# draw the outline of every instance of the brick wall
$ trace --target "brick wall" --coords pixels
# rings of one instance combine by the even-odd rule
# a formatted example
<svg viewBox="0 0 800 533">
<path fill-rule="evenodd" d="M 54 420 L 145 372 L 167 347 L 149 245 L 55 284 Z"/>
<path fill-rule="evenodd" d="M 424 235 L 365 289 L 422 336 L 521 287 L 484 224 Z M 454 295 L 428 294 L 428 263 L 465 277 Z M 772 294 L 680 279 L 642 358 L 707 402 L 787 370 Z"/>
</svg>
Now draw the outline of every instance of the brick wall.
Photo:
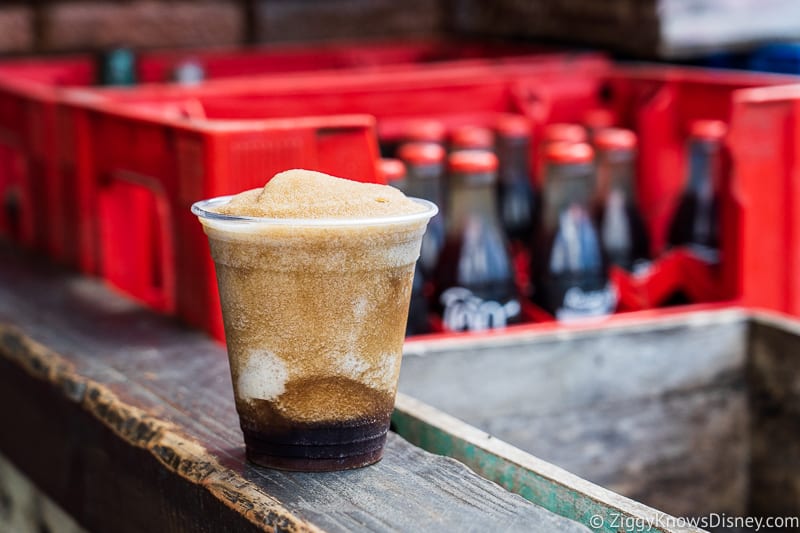
<svg viewBox="0 0 800 533">
<path fill-rule="evenodd" d="M 444 10 L 441 2 L 433 0 L 262 0 L 254 3 L 254 38 L 259 41 L 308 41 L 326 39 L 351 39 L 360 37 L 385 38 L 418 35 L 432 35 L 443 27 Z"/>
<path fill-rule="evenodd" d="M 143 0 L 112 2 L 97 0 L 72 0 L 51 3 L 39 14 L 39 45 L 43 51 L 71 50 L 110 46 L 120 43 L 135 47 L 161 46 L 166 47 L 218 44 L 228 45 L 242 42 L 245 36 L 245 14 L 240 3 L 232 0 L 177 0 L 173 1 Z"/>
<path fill-rule="evenodd" d="M 88 51 L 116 45 L 125 45 L 142 48 L 229 45 L 271 42 L 416 36 L 431 36 L 439 33 L 444 25 L 442 6 L 446 0 L 288 0 L 38 0 L 30 1 L 0 0 L 0 54 L 9 55 Z"/>
<path fill-rule="evenodd" d="M 34 19 L 34 10 L 30 7 L 20 4 L 0 4 L 0 53 L 7 52 L 25 52 L 34 48 L 35 44 Z"/>
</svg>

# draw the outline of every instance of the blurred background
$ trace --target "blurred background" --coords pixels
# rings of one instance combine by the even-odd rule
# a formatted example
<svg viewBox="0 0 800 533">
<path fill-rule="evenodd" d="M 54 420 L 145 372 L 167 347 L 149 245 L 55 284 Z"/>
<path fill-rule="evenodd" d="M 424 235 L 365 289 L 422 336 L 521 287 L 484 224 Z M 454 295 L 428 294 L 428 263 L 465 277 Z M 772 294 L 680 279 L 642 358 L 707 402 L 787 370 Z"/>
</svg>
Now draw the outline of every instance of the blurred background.
<svg viewBox="0 0 800 533">
<path fill-rule="evenodd" d="M 790 0 L 572 0 L 568 1 L 546 0 L 410 0 L 403 2 L 384 0 L 139 0 L 124 1 L 58 0 L 17 1 L 7 0 L 0 7 L 0 54 L 20 54 L 89 51 L 122 44 L 138 48 L 228 45 L 372 38 L 432 37 L 470 34 L 542 41 L 603 48 L 624 56 L 643 58 L 694 59 L 717 52 L 746 52 L 762 42 L 800 38 L 800 5 Z"/>
<path fill-rule="evenodd" d="M 800 317 L 800 204 L 797 183 L 800 142 L 800 2 L 796 0 L 113 0 L 5 1 L 0 4 L 0 239 L 9 250 L 102 279 L 116 291 L 225 342 L 218 293 L 206 238 L 189 207 L 196 201 L 258 187 L 278 171 L 301 166 L 363 181 L 391 184 L 442 207 L 428 230 L 416 271 L 400 389 L 596 483 L 681 517 L 712 512 L 796 515 L 800 500 L 799 365 L 767 327 L 742 318 L 741 307 L 784 314 L 788 324 Z M 450 356 L 463 376 L 429 368 Z M 589 319 L 589 333 L 558 337 L 582 319 Z M 786 326 L 785 338 L 799 343 L 796 326 Z M 479 332 L 509 326 L 509 337 Z M 452 338 L 476 334 L 457 346 Z"/>
</svg>

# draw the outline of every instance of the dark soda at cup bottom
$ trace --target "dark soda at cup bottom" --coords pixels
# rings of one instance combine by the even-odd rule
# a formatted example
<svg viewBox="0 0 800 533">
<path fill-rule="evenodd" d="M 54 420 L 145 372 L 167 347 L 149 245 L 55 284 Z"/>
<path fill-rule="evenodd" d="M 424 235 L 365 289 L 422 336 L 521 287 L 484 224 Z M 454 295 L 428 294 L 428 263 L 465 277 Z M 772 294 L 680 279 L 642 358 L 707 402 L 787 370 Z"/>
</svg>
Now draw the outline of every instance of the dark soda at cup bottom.
<svg viewBox="0 0 800 533">
<path fill-rule="evenodd" d="M 355 381 L 337 377 L 308 380 L 292 384 L 284 393 L 289 401 L 299 401 L 297 397 L 306 393 L 308 402 L 315 402 L 314 391 L 335 388 L 346 392 L 351 399 L 363 404 L 358 409 L 364 414 L 355 418 L 310 422 L 301 422 L 287 418 L 273 402 L 255 401 L 239 406 L 240 417 L 248 459 L 254 463 L 287 470 L 320 471 L 349 469 L 369 465 L 381 459 L 388 430 L 393 404 L 393 397 L 373 390 Z"/>
</svg>

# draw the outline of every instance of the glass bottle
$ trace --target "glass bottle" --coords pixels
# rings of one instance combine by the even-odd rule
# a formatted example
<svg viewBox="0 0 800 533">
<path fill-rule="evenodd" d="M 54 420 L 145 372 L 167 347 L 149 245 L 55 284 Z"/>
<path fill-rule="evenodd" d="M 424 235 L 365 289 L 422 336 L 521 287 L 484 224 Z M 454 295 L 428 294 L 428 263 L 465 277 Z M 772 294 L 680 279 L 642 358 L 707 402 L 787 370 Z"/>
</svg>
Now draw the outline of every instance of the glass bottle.
<svg viewBox="0 0 800 533">
<path fill-rule="evenodd" d="M 399 148 L 404 144 L 414 142 L 421 142 L 438 144 L 444 148 L 446 143 L 447 132 L 445 124 L 441 120 L 425 118 L 416 118 L 397 123 L 396 121 L 379 122 L 378 128 L 380 143 L 380 152 L 383 157 L 392 158 L 399 157 Z"/>
<path fill-rule="evenodd" d="M 724 122 L 712 120 L 697 120 L 691 124 L 688 145 L 689 166 L 687 183 L 680 197 L 669 228 L 668 243 L 672 246 L 688 246 L 695 254 L 711 263 L 719 261 L 719 175 L 720 171 L 722 143 L 728 128 Z"/>
<path fill-rule="evenodd" d="M 477 331 L 502 327 L 521 320 L 521 302 L 514 280 L 513 265 L 497 212 L 495 192 L 498 162 L 496 156 L 489 151 L 468 150 L 453 152 L 448 159 L 451 188 L 446 217 L 447 234 L 443 251 L 434 277 L 436 285 L 435 296 L 437 309 L 441 312 L 444 328 L 449 331 Z"/>
<path fill-rule="evenodd" d="M 543 148 L 546 150 L 547 145 L 557 142 L 578 143 L 582 143 L 587 142 L 587 132 L 583 127 L 577 124 L 567 123 L 553 123 L 544 127 L 542 134 L 542 138 Z"/>
<path fill-rule="evenodd" d="M 617 118 L 613 111 L 607 108 L 598 107 L 590 109 L 585 113 L 582 122 L 587 134 L 587 141 L 594 144 L 597 133 L 605 129 L 614 127 L 617 122 Z"/>
<path fill-rule="evenodd" d="M 545 155 L 549 146 L 554 143 L 584 143 L 588 141 L 586 130 L 581 126 L 577 124 L 565 123 L 553 123 L 546 126 L 542 129 L 542 136 L 538 151 L 538 160 L 536 168 L 540 186 L 541 187 L 547 164 Z"/>
<path fill-rule="evenodd" d="M 551 143 L 545 152 L 546 164 L 543 216 L 535 243 L 532 278 L 534 282 L 534 300 L 559 320 L 570 320 L 604 315 L 613 312 L 616 306 L 616 292 L 609 283 L 597 232 L 590 214 L 590 205 L 593 189 L 592 149 L 587 143 Z"/>
<path fill-rule="evenodd" d="M 637 141 L 636 135 L 630 130 L 618 128 L 605 128 L 597 132 L 595 138 L 597 173 L 595 201 L 595 218 L 599 231 L 603 252 L 609 264 L 618 266 L 629 271 L 645 265 L 649 258 L 649 238 L 639 209 L 636 204 L 635 183 L 635 156 Z"/>
<path fill-rule="evenodd" d="M 387 184 L 396 188 L 406 193 L 406 186 L 407 182 L 406 177 L 406 169 L 405 165 L 401 160 L 392 158 L 381 158 L 378 165 L 379 174 L 382 175 Z"/>
<path fill-rule="evenodd" d="M 422 142 L 438 144 L 444 146 L 446 138 L 446 127 L 441 121 L 434 119 L 417 119 L 411 121 L 406 125 L 403 137 L 404 142 Z"/>
<path fill-rule="evenodd" d="M 429 283 L 420 267 L 420 263 L 418 260 L 415 266 L 406 331 L 406 336 L 420 335 L 431 332 L 431 327 L 429 313 L 429 305 L 427 295 Z"/>
<path fill-rule="evenodd" d="M 174 67 L 171 73 L 171 81 L 183 85 L 197 85 L 203 82 L 206 77 L 206 72 L 202 63 L 198 59 L 190 58 L 182 61 Z"/>
<path fill-rule="evenodd" d="M 524 117 L 511 115 L 498 121 L 496 138 L 499 163 L 498 198 L 499 213 L 503 227 L 509 240 L 517 245 L 528 245 L 533 232 L 536 213 L 536 197 L 530 176 L 530 124 Z"/>
<path fill-rule="evenodd" d="M 444 219 L 441 210 L 430 222 L 422 242 L 420 256 L 416 264 L 406 334 L 416 335 L 430 332 L 428 294 L 431 289 L 431 279 L 444 243 Z M 397 153 L 404 164 L 406 172 L 404 191 L 407 195 L 429 200 L 438 206 L 442 206 L 442 193 L 445 152 L 440 144 L 415 142 L 402 145 Z"/>
<path fill-rule="evenodd" d="M 429 143 L 407 143 L 400 147 L 398 154 L 400 158 L 406 165 L 406 185 L 405 191 L 407 195 L 428 200 L 439 206 L 443 205 L 443 183 L 445 154 L 444 150 L 440 145 Z M 445 220 L 441 207 L 439 213 L 430 220 L 426 233 L 423 237 L 419 261 L 422 272 L 428 277 L 432 275 L 438 263 L 445 238 Z"/>
<path fill-rule="evenodd" d="M 98 85 L 105 86 L 130 86 L 137 84 L 137 57 L 135 53 L 132 49 L 124 47 L 118 47 L 101 51 L 96 58 L 96 80 Z"/>
<path fill-rule="evenodd" d="M 452 152 L 467 150 L 477 150 L 492 151 L 494 147 L 494 133 L 489 129 L 484 127 L 472 125 L 464 125 L 455 129 L 452 134 L 450 147 Z"/>
</svg>

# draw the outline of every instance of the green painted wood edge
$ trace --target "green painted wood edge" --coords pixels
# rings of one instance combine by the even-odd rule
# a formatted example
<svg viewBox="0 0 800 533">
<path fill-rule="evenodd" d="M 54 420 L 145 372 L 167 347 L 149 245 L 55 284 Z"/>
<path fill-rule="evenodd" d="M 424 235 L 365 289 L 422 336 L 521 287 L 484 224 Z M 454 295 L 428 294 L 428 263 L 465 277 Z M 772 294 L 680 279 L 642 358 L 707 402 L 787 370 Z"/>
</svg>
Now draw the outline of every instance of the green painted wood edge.
<svg viewBox="0 0 800 533">
<path fill-rule="evenodd" d="M 619 505 L 585 493 L 557 480 L 526 468 L 484 446 L 455 435 L 443 426 L 451 426 L 454 419 L 443 413 L 437 414 L 443 419 L 450 419 L 446 425 L 432 422 L 429 413 L 421 417 L 414 407 L 422 402 L 402 398 L 398 394 L 398 403 L 392 417 L 392 429 L 413 444 L 433 453 L 450 457 L 463 463 L 478 474 L 523 497 L 529 501 L 559 515 L 578 522 L 598 533 L 673 533 L 681 531 L 703 531 L 692 528 L 668 527 L 670 516 L 596 486 L 599 492 L 614 495 L 614 500 L 631 503 L 630 507 L 640 508 L 642 512 L 626 510 L 624 505 Z M 426 412 L 436 410 L 426 405 Z M 459 421 L 462 426 L 469 426 Z"/>
</svg>

